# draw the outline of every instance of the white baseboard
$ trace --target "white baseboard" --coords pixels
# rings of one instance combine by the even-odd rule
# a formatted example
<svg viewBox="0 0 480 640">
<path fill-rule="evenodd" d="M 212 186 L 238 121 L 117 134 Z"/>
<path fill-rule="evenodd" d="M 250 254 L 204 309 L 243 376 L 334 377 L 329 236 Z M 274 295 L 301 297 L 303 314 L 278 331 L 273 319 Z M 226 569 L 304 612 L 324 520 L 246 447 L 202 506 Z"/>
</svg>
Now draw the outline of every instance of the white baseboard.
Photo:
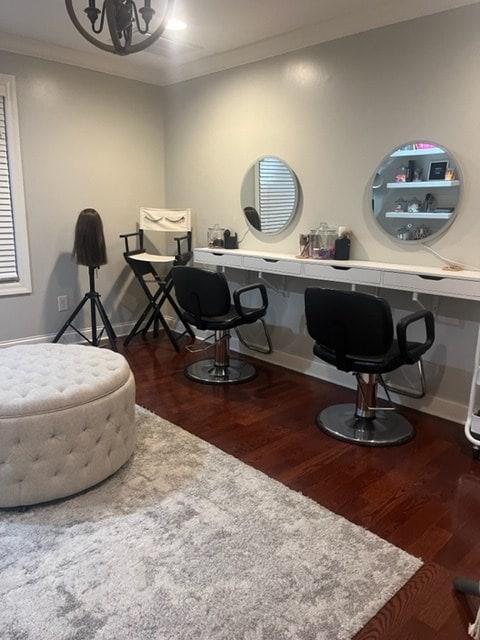
<svg viewBox="0 0 480 640">
<path fill-rule="evenodd" d="M 27 337 L 4 341 L 0 341 L 0 348 L 9 346 L 35 344 L 52 342 L 57 334 L 47 334 Z M 71 329 L 65 331 L 61 338 L 60 342 L 67 344 L 80 344 L 84 342 L 81 336 L 75 331 Z M 118 338 L 128 335 L 135 323 L 131 322 L 132 323 L 120 323 L 112 326 Z M 92 332 L 91 328 L 79 329 L 90 340 L 92 336 Z M 108 339 L 107 334 L 103 332 L 102 339 Z"/>
<path fill-rule="evenodd" d="M 356 389 L 356 380 L 352 374 L 342 372 L 320 361 L 312 360 L 275 350 L 270 354 L 266 355 L 258 353 L 253 354 L 240 344 L 237 338 L 232 336 L 231 343 L 233 350 L 253 356 L 258 359 L 296 371 L 352 390 Z M 468 411 L 468 406 L 449 400 L 428 394 L 423 398 L 419 400 L 391 393 L 391 397 L 394 403 L 407 406 L 422 412 L 449 420 L 464 425 Z M 385 397 L 381 389 L 379 389 L 379 397 Z"/>
<path fill-rule="evenodd" d="M 249 351 L 241 344 L 236 336 L 232 335 L 231 342 L 232 349 L 240 353 L 244 353 L 258 359 L 302 373 L 309 376 L 347 388 L 355 389 L 356 381 L 352 374 L 344 373 L 318 360 L 311 360 L 276 350 L 269 354 L 264 354 Z M 408 397 L 391 394 L 393 402 L 464 425 L 468 411 L 468 406 L 436 396 L 427 395 L 419 401 Z M 22 344 L 34 344 L 52 342 L 56 334 L 42 335 L 0 342 L 0 347 L 4 347 Z M 126 336 L 134 326 L 134 322 L 112 325 L 117 337 Z M 82 338 L 77 332 L 70 330 L 65 332 L 61 339 L 62 343 L 82 343 Z M 181 331 L 176 319 L 167 316 L 167 321 L 174 331 Z M 84 335 L 91 339 L 91 328 L 81 329 Z M 203 339 L 209 332 L 196 331 L 198 338 Z"/>
</svg>

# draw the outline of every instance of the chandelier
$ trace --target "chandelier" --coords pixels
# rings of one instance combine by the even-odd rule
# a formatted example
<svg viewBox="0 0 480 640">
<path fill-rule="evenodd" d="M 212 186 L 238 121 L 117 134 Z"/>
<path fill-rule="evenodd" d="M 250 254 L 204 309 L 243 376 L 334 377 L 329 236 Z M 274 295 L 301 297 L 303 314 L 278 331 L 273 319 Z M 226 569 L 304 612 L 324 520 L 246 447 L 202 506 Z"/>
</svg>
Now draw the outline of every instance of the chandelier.
<svg viewBox="0 0 480 640">
<path fill-rule="evenodd" d="M 65 0 L 66 8 L 75 27 L 85 39 L 95 46 L 108 52 L 120 55 L 125 55 L 143 50 L 149 46 L 160 37 L 164 30 L 175 0 L 160 0 L 163 11 L 160 17 L 156 16 L 156 11 L 151 6 L 153 0 L 143 0 L 143 6 L 137 9 L 137 2 L 133 0 L 104 0 L 99 2 L 102 6 L 98 9 L 96 0 L 88 0 L 88 6 L 83 9 L 84 17 L 74 9 L 75 0 Z M 111 43 L 94 36 L 103 33 L 105 25 L 107 26 Z M 87 29 L 90 25 L 91 32 Z M 151 25 L 155 30 L 150 30 Z"/>
</svg>

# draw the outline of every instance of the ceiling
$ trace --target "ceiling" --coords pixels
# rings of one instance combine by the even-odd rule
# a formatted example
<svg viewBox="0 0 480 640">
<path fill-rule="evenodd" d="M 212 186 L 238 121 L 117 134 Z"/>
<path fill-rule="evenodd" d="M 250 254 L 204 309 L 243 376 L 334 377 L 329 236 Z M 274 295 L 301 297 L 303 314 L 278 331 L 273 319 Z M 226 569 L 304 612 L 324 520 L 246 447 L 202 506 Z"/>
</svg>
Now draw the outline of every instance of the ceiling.
<svg viewBox="0 0 480 640">
<path fill-rule="evenodd" d="M 188 25 L 184 31 L 168 33 L 145 51 L 125 56 L 118 56 L 98 49 L 84 39 L 75 29 L 68 16 L 63 0 L 0 0 L 0 50 L 29 55 L 113 74 L 162 86 L 189 79 L 363 31 L 480 2 L 478 0 L 176 0 L 173 13 Z M 87 0 L 75 0 L 80 12 L 87 4 Z"/>
</svg>

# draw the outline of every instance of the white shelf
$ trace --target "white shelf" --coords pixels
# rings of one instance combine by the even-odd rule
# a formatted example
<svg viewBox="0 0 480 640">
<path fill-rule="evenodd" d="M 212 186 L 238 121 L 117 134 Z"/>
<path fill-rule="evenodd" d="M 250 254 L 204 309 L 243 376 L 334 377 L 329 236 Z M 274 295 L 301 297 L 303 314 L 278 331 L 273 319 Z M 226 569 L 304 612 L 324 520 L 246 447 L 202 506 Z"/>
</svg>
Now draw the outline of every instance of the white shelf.
<svg viewBox="0 0 480 640">
<path fill-rule="evenodd" d="M 450 218 L 454 212 L 450 212 L 385 212 L 385 218 L 417 219 L 428 220 L 446 219 L 450 219 Z"/>
<path fill-rule="evenodd" d="M 405 150 L 399 150 L 391 154 L 391 157 L 404 157 L 413 156 L 411 157 L 419 156 L 445 154 L 445 151 L 439 148 L 429 148 L 425 149 Z"/>
<path fill-rule="evenodd" d="M 194 262 L 273 274 L 282 274 L 296 277 L 317 279 L 321 281 L 338 281 L 359 284 L 367 284 L 384 288 L 414 292 L 480 301 L 480 271 L 471 271 L 467 270 L 457 271 L 433 267 L 395 264 L 371 261 L 347 260 L 329 260 L 301 259 L 292 254 L 266 253 L 262 251 L 238 249 L 234 250 L 222 249 L 194 248 Z"/>
<path fill-rule="evenodd" d="M 446 188 L 459 186 L 460 183 L 459 180 L 429 180 L 431 181 L 399 182 L 395 182 L 387 183 L 387 188 L 392 189 L 400 189 L 441 188 Z"/>
</svg>

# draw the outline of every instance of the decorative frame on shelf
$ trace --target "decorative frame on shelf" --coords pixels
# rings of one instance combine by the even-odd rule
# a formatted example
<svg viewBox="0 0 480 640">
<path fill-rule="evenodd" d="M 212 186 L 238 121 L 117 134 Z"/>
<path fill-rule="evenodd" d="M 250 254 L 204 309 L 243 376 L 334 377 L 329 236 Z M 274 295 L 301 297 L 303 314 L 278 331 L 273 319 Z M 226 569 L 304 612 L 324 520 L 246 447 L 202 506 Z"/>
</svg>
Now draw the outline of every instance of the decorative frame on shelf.
<svg viewBox="0 0 480 640">
<path fill-rule="evenodd" d="M 444 180 L 445 178 L 448 166 L 448 161 L 437 161 L 435 162 L 431 162 L 429 169 L 428 180 Z"/>
</svg>

